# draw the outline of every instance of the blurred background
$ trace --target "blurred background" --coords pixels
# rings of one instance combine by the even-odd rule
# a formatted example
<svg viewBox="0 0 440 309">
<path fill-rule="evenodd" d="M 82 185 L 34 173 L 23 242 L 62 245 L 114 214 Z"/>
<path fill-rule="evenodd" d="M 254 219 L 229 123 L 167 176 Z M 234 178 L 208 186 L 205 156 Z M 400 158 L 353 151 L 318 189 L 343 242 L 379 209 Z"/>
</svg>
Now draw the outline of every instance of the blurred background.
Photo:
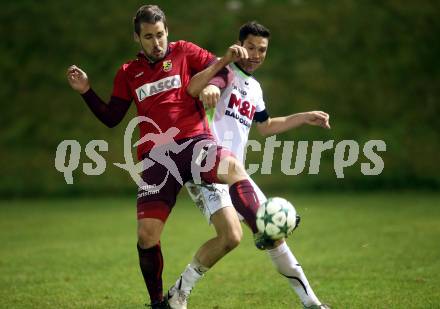
<svg viewBox="0 0 440 309">
<path fill-rule="evenodd" d="M 273 32 L 266 61 L 255 75 L 262 85 L 265 100 L 271 116 L 317 109 L 330 113 L 332 129 L 327 131 L 314 127 L 305 127 L 277 136 L 278 140 L 308 141 L 319 140 L 357 140 L 361 148 L 367 140 L 376 139 L 386 141 L 387 151 L 379 153 L 386 165 L 381 175 L 363 176 L 360 163 L 369 162 L 361 152 L 357 163 L 344 170 L 345 179 L 337 179 L 333 167 L 334 148 L 323 153 L 319 175 L 308 175 L 310 151 L 304 172 L 297 176 L 283 176 L 280 167 L 282 148 L 277 148 L 271 176 L 257 174 L 253 176 L 265 191 L 287 191 L 292 192 L 322 190 L 346 191 L 357 190 L 437 190 L 440 186 L 438 155 L 439 150 L 440 48 L 440 5 L 438 1 L 359 1 L 351 0 L 329 1 L 266 1 L 262 0 L 201 2 L 192 1 L 164 1 L 159 4 L 167 14 L 170 41 L 181 39 L 191 41 L 221 56 L 227 47 L 236 41 L 240 25 L 250 20 L 258 20 Z M 113 166 L 113 162 L 123 162 L 123 134 L 128 121 L 135 116 L 134 103 L 123 123 L 110 130 L 95 118 L 77 93 L 70 89 L 65 77 L 66 67 L 75 63 L 87 72 L 93 87 L 104 99 L 109 98 L 115 73 L 121 64 L 134 57 L 139 47 L 133 42 L 132 17 L 142 2 L 136 1 L 57 1 L 53 0 L 35 1 L 21 0 L 4 4 L 0 14 L 2 43 L 0 49 L 1 95 L 0 165 L 1 169 L 0 194 L 1 198 L 40 196 L 132 194 L 137 190 L 127 172 Z M 62 174 L 54 168 L 55 154 L 58 144 L 65 139 L 77 139 L 82 147 L 80 166 L 74 173 L 74 184 L 67 185 Z M 84 149 L 89 140 L 105 139 L 109 144 L 109 151 L 102 153 L 108 164 L 105 173 L 98 176 L 86 176 L 82 170 L 82 163 L 92 162 L 85 155 Z M 261 163 L 262 152 L 250 152 L 247 163 Z M 254 131 L 251 137 L 262 141 Z M 295 143 L 293 159 L 297 155 Z"/>
</svg>

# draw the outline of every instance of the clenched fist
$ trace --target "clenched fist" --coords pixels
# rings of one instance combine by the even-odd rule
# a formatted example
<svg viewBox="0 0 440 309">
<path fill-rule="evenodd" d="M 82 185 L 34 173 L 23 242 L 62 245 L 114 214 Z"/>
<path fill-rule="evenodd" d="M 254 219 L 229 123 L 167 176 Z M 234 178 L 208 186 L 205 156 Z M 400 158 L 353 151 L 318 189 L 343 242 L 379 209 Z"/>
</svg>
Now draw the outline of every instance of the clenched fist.
<svg viewBox="0 0 440 309">
<path fill-rule="evenodd" d="M 87 75 L 83 70 L 74 65 L 71 65 L 67 70 L 67 74 L 66 72 L 68 82 L 72 88 L 82 94 L 86 92 L 90 89 L 90 86 Z"/>
<path fill-rule="evenodd" d="M 329 114 L 326 113 L 322 111 L 310 111 L 312 112 L 307 112 L 303 113 L 304 121 L 306 123 L 310 125 L 313 125 L 322 127 L 328 129 L 330 129 L 329 118 Z"/>
<path fill-rule="evenodd" d="M 248 59 L 249 57 L 247 50 L 242 46 L 235 44 L 231 46 L 230 46 L 227 51 L 224 57 L 223 57 L 227 63 L 236 62 L 243 59 Z"/>
<path fill-rule="evenodd" d="M 220 90 L 217 86 L 213 85 L 207 85 L 201 92 L 199 96 L 199 99 L 203 102 L 206 109 L 213 108 L 215 107 L 219 99 L 221 94 Z"/>
</svg>

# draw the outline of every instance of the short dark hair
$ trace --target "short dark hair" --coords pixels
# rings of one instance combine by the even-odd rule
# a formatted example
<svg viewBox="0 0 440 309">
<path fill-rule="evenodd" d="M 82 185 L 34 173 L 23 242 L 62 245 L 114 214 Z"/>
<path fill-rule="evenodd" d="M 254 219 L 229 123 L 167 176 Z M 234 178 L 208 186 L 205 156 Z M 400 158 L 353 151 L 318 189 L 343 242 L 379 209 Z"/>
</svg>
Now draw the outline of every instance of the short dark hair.
<svg viewBox="0 0 440 309">
<path fill-rule="evenodd" d="M 246 24 L 242 25 L 239 31 L 239 40 L 242 44 L 246 38 L 250 35 L 260 36 L 266 38 L 270 39 L 270 31 L 264 26 L 255 21 L 250 21 L 252 22 L 247 22 Z"/>
<path fill-rule="evenodd" d="M 154 24 L 160 21 L 164 23 L 165 29 L 167 29 L 166 17 L 163 11 L 156 5 L 143 5 L 138 9 L 134 18 L 133 19 L 135 33 L 136 32 L 139 36 L 140 32 L 140 27 L 141 23 L 145 23 Z"/>
</svg>

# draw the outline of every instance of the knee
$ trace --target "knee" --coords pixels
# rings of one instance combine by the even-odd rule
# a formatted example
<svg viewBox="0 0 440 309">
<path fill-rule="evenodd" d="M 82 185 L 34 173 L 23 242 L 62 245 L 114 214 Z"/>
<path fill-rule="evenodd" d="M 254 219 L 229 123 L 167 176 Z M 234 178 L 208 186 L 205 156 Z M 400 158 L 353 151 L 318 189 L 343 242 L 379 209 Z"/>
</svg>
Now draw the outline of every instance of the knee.
<svg viewBox="0 0 440 309">
<path fill-rule="evenodd" d="M 231 174 L 238 176 L 236 177 L 247 178 L 247 174 L 245 169 L 241 162 L 239 162 L 236 158 L 232 157 L 229 157 L 229 168 L 228 172 Z"/>
<path fill-rule="evenodd" d="M 243 166 L 235 157 L 229 156 L 221 161 L 217 173 L 219 179 L 228 184 L 231 185 L 236 182 L 247 178 L 247 174 Z"/>
<path fill-rule="evenodd" d="M 150 248 L 158 244 L 160 239 L 160 236 L 153 230 L 152 229 L 143 227 L 144 228 L 139 227 L 141 228 L 138 228 L 138 243 L 141 248 L 144 249 Z"/>
<path fill-rule="evenodd" d="M 226 234 L 221 236 L 222 243 L 225 251 L 228 252 L 232 250 L 237 247 L 240 243 L 242 238 L 242 233 L 241 229 L 237 229 L 232 231 L 231 231 Z"/>
</svg>

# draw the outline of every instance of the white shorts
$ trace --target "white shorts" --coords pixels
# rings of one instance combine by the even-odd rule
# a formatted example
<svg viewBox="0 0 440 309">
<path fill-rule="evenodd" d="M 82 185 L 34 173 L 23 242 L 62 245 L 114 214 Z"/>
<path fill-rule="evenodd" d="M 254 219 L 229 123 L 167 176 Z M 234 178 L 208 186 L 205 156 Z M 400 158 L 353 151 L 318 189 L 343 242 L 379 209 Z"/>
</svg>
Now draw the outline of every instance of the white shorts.
<svg viewBox="0 0 440 309">
<path fill-rule="evenodd" d="M 213 214 L 219 210 L 226 207 L 233 207 L 231 199 L 229 195 L 229 189 L 228 185 L 224 184 L 209 184 L 203 183 L 198 185 L 191 181 L 188 181 L 185 185 L 190 196 L 196 205 L 204 215 L 210 225 L 211 221 L 210 219 Z M 259 200 L 260 204 L 266 201 L 267 199 L 265 195 L 255 183 L 252 179 L 248 178 L 252 185 L 256 193 Z M 240 220 L 243 220 L 242 216 L 238 214 Z"/>
</svg>

